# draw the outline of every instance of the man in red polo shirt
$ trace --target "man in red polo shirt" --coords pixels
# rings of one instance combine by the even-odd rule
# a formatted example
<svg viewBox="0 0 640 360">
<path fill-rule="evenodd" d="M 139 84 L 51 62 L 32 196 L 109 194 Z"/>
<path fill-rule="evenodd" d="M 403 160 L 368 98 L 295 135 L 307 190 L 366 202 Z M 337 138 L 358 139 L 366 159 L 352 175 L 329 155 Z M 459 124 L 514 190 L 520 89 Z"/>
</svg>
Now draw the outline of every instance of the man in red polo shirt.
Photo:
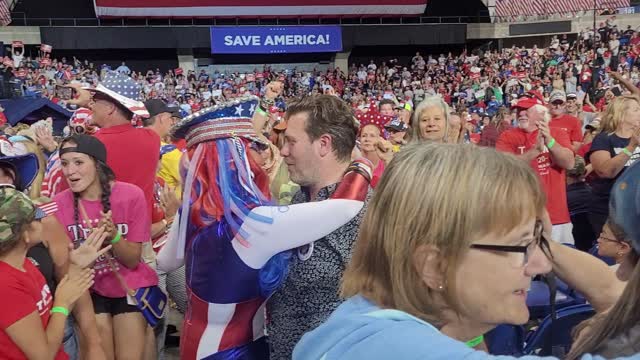
<svg viewBox="0 0 640 360">
<path fill-rule="evenodd" d="M 539 98 L 533 97 L 525 97 L 520 99 L 516 105 L 518 113 L 518 127 L 507 130 L 500 135 L 496 144 L 496 150 L 512 153 L 524 161 L 528 162 L 538 175 L 547 198 L 547 208 L 553 225 L 552 238 L 558 242 L 573 244 L 572 226 L 567 204 L 565 170 L 573 168 L 574 164 L 574 155 L 568 135 L 563 130 L 549 127 L 550 113 Z"/>
<path fill-rule="evenodd" d="M 549 100 L 550 106 L 550 112 L 552 117 L 549 125 L 553 128 L 557 128 L 565 131 L 568 135 L 572 145 L 572 150 L 575 152 L 581 147 L 583 138 L 582 129 L 582 125 L 579 119 L 567 113 L 566 107 L 567 99 L 565 92 L 561 90 L 552 90 Z"/>
<path fill-rule="evenodd" d="M 133 127 L 131 121 L 134 114 L 143 117 L 150 116 L 140 99 L 140 87 L 135 81 L 126 75 L 110 71 L 96 88 L 83 88 L 75 87 L 78 96 L 70 102 L 93 110 L 92 123 L 101 128 L 95 135 L 105 146 L 107 150 L 107 162 L 115 174 L 117 180 L 137 185 L 144 191 L 150 215 L 152 211 L 154 197 L 154 181 L 160 153 L 160 138 L 152 129 Z"/>
</svg>

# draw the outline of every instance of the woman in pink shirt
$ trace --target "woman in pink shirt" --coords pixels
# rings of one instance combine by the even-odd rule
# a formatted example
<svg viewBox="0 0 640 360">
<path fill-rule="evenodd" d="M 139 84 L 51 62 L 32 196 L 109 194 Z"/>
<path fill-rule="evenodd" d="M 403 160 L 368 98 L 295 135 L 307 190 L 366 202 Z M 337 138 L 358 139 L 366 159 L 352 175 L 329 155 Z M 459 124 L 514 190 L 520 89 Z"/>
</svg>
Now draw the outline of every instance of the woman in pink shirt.
<svg viewBox="0 0 640 360">
<path fill-rule="evenodd" d="M 110 235 L 106 239 L 112 246 L 111 251 L 98 258 L 94 266 L 95 274 L 95 282 L 91 289 L 91 295 L 104 351 L 108 359 L 141 359 L 143 356 L 147 323 L 115 273 L 117 271 L 129 289 L 136 289 L 157 286 L 158 279 L 155 271 L 141 261 L 142 243 L 150 240 L 150 220 L 144 195 L 141 189 L 131 184 L 115 181 L 113 172 L 107 165 L 107 155 L 105 146 L 95 137 L 84 135 L 74 135 L 64 140 L 60 147 L 60 157 L 64 176 L 69 184 L 69 188 L 54 197 L 60 210 L 55 214 L 76 246 L 84 241 L 93 227 L 105 226 Z"/>
</svg>

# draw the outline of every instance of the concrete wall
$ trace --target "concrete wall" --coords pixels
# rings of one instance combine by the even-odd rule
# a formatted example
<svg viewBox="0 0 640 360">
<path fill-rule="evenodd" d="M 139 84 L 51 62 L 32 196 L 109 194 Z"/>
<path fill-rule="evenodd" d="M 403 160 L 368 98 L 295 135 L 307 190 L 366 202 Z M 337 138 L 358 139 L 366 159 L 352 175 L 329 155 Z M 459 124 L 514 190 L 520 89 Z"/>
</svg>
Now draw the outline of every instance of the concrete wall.
<svg viewBox="0 0 640 360">
<path fill-rule="evenodd" d="M 5 44 L 9 44 L 13 41 L 22 41 L 25 45 L 41 44 L 41 33 L 39 27 L 18 27 L 6 26 L 4 27 L 0 27 L 0 41 L 4 42 Z"/>
</svg>

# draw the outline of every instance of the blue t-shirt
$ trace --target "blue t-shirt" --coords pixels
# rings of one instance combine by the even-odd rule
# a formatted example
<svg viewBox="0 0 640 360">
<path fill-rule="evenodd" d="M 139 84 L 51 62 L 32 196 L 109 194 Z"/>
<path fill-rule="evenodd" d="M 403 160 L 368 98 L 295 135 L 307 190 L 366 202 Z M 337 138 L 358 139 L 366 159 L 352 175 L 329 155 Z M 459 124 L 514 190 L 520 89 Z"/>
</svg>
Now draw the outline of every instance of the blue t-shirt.
<svg viewBox="0 0 640 360">
<path fill-rule="evenodd" d="M 590 208 L 590 212 L 601 214 L 607 214 L 608 210 L 609 196 L 613 185 L 618 177 L 632 164 L 640 157 L 640 147 L 634 151 L 632 158 L 628 160 L 623 169 L 614 179 L 597 178 L 592 180 L 591 184 L 593 196 Z M 587 157 L 589 157 L 596 151 L 607 151 L 612 158 L 619 154 L 629 144 L 630 138 L 622 138 L 614 134 L 601 132 L 594 139 Z"/>
<path fill-rule="evenodd" d="M 454 359 L 477 360 L 509 360 L 517 358 L 506 356 L 496 356 L 472 349 L 465 344 L 440 333 L 435 327 L 424 321 L 399 310 L 382 310 L 362 296 L 356 296 L 349 299 L 336 309 L 326 322 L 314 330 L 305 334 L 295 348 L 293 354 L 293 360 L 389 360 L 419 359 L 424 360 L 450 360 Z M 552 357 L 525 356 L 516 359 L 527 360 L 558 360 Z M 585 355 L 580 360 L 605 360 L 598 356 Z M 640 359 L 640 354 L 627 359 Z"/>
</svg>

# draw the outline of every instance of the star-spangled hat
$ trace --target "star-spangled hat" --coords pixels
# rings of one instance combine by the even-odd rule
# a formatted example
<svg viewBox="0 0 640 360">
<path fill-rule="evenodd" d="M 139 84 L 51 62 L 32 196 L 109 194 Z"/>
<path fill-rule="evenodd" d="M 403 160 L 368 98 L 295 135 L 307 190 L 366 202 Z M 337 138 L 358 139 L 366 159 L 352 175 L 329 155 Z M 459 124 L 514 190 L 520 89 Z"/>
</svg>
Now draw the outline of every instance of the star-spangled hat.
<svg viewBox="0 0 640 360">
<path fill-rule="evenodd" d="M 86 87 L 83 89 L 101 93 L 113 99 L 122 105 L 134 114 L 144 117 L 149 117 L 149 114 L 140 98 L 141 87 L 130 77 L 120 73 L 112 71 L 109 71 L 101 82 L 94 88 L 90 87 Z"/>
<path fill-rule="evenodd" d="M 247 138 L 253 141 L 263 142 L 258 136 L 253 127 L 251 120 L 259 102 L 259 98 L 255 96 L 245 96 L 207 108 L 198 111 L 184 118 L 172 128 L 172 133 L 174 137 L 186 139 L 188 148 L 202 142 L 225 138 L 236 137 L 242 137 Z"/>
</svg>

